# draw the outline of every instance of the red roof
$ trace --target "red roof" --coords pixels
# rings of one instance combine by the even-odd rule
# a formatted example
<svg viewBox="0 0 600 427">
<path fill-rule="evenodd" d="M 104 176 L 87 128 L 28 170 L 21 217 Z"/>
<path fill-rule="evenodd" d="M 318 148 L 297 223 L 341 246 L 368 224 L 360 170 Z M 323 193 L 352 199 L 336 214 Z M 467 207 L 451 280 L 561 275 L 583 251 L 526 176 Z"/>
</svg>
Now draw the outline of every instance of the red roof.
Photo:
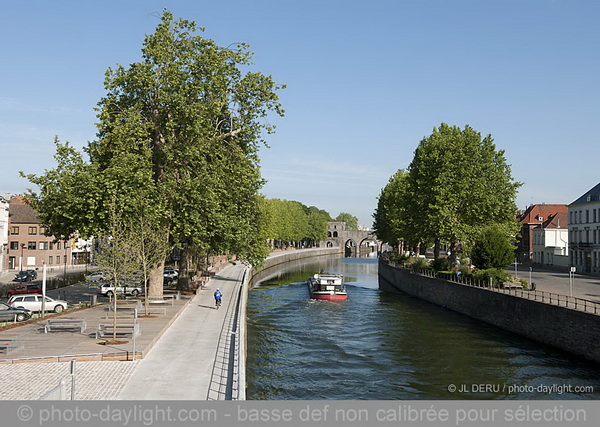
<svg viewBox="0 0 600 427">
<path fill-rule="evenodd" d="M 566 204 L 535 204 L 529 206 L 523 214 L 519 218 L 519 222 L 524 223 L 545 223 L 550 220 L 550 223 L 553 223 L 552 217 L 557 219 L 555 220 L 560 220 L 560 228 L 567 228 L 568 222 L 568 208 Z"/>
</svg>

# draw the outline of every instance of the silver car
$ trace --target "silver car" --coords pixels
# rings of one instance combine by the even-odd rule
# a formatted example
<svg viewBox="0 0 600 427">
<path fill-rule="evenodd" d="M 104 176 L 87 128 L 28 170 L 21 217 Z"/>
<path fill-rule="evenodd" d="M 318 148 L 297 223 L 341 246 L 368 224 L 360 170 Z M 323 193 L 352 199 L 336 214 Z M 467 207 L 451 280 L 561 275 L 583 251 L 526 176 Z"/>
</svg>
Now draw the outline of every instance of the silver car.
<svg viewBox="0 0 600 427">
<path fill-rule="evenodd" d="M 124 287 L 122 286 L 117 286 L 116 291 L 117 294 L 123 294 L 125 290 L 127 295 L 131 295 L 135 297 L 143 292 L 143 289 L 139 286 L 129 285 Z M 103 283 L 98 286 L 98 294 L 111 297 L 115 294 L 115 287 L 110 283 Z"/>
<path fill-rule="evenodd" d="M 15 308 L 23 308 L 35 312 L 40 312 L 42 309 L 42 300 L 43 296 L 40 294 L 24 294 L 20 295 L 14 295 L 9 300 L 7 304 Z M 57 313 L 61 313 L 68 308 L 68 303 L 63 300 L 56 300 L 47 296 L 45 298 L 45 311 L 53 311 Z"/>
</svg>

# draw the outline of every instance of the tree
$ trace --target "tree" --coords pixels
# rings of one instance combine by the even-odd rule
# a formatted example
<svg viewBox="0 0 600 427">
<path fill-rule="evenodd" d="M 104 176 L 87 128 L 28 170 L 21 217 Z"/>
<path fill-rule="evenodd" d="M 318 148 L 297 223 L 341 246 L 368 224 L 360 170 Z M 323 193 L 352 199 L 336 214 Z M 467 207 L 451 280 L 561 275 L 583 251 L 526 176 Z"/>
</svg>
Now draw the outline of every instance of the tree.
<svg viewBox="0 0 600 427">
<path fill-rule="evenodd" d="M 514 241 L 515 235 L 507 233 L 506 229 L 498 225 L 495 225 L 484 228 L 475 242 L 471 255 L 472 264 L 481 269 L 504 269 L 513 262 L 515 255 L 515 246 L 510 242 Z"/>
<path fill-rule="evenodd" d="M 373 215 L 374 221 L 373 226 L 376 234 L 379 239 L 402 250 L 402 241 L 412 241 L 414 233 L 410 230 L 411 218 L 407 209 L 409 198 L 407 194 L 407 171 L 400 169 L 390 178 L 388 183 L 382 190 L 378 198 L 377 207 Z"/>
<path fill-rule="evenodd" d="M 335 221 L 344 222 L 346 223 L 346 229 L 349 230 L 358 230 L 358 218 L 354 216 L 349 213 L 342 212 L 336 217 Z"/>
<path fill-rule="evenodd" d="M 29 175 L 30 181 L 40 186 L 40 193 L 29 192 L 42 221 L 51 227 L 93 233 L 108 229 L 107 200 L 115 196 L 125 220 L 136 214 L 128 202 L 136 193 L 148 194 L 146 217 L 150 222 L 159 224 L 158 231 L 161 239 L 185 250 L 231 252 L 236 251 L 239 257 L 256 263 L 265 251 L 253 249 L 252 245 L 261 243 L 257 219 L 260 215 L 259 189 L 263 184 L 258 167 L 258 148 L 264 141 L 264 135 L 275 130 L 266 120 L 270 114 L 283 115 L 276 91 L 284 87 L 274 83 L 273 79 L 258 72 L 249 71 L 251 55 L 246 45 L 239 44 L 224 48 L 197 35 L 195 22 L 175 20 L 170 12 L 165 11 L 155 32 L 145 37 L 141 60 L 127 67 L 119 66 L 107 71 L 105 81 L 106 95 L 98 104 L 98 138 L 86 147 L 89 163 L 67 145 L 57 147 L 58 168 L 41 176 Z M 164 260 L 154 264 L 151 269 L 149 295 L 162 295 Z M 84 184 L 82 191 L 76 188 L 79 180 Z M 64 206 L 60 204 L 61 198 L 69 202 Z"/>
<path fill-rule="evenodd" d="M 121 214 L 117 209 L 116 203 L 112 202 L 109 206 L 108 217 L 108 225 L 105 233 L 102 233 L 96 236 L 95 243 L 97 247 L 95 261 L 100 270 L 105 273 L 114 290 L 112 298 L 113 310 L 113 341 L 116 342 L 117 324 L 117 289 L 122 286 L 125 295 L 127 282 L 134 280 L 136 274 L 139 270 L 139 260 L 136 248 L 135 236 L 137 231 L 132 228 L 130 224 L 124 223 L 121 218 Z"/>
<path fill-rule="evenodd" d="M 506 162 L 503 150 L 497 151 L 490 134 L 483 139 L 480 134 L 468 126 L 463 129 L 443 123 L 438 129 L 434 128 L 432 135 L 423 139 L 415 151 L 415 155 L 409 167 L 408 184 L 408 192 L 411 196 L 406 201 L 412 222 L 412 230 L 419 230 L 421 240 L 435 242 L 438 249 L 440 242 L 449 243 L 451 252 L 451 260 L 455 261 L 456 248 L 457 242 L 472 242 L 484 226 L 498 223 L 516 231 L 518 227 L 515 218 L 516 206 L 514 200 L 521 183 L 512 181 L 510 167 Z"/>
</svg>

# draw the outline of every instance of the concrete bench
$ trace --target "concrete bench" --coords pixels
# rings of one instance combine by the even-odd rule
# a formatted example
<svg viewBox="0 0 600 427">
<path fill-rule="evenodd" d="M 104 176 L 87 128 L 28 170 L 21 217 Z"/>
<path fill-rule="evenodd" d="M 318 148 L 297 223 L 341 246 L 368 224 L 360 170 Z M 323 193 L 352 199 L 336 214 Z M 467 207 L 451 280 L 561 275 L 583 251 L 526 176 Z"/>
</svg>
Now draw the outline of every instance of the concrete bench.
<svg viewBox="0 0 600 427">
<path fill-rule="evenodd" d="M 115 325 L 111 324 L 99 324 L 96 333 L 96 339 L 102 338 L 106 336 L 112 336 L 116 329 L 116 335 L 120 336 L 129 335 L 136 337 L 141 335 L 141 330 L 139 322 L 134 324 L 117 324 L 115 329 Z"/>
<path fill-rule="evenodd" d="M 506 282 L 501 285 L 501 287 L 504 289 L 524 289 L 522 285 L 512 282 Z"/>
<path fill-rule="evenodd" d="M 176 298 L 175 295 L 165 295 L 160 299 L 148 299 L 148 303 L 151 304 L 170 304 L 172 307 L 174 304 L 174 302 Z"/>
<path fill-rule="evenodd" d="M 44 326 L 44 333 L 55 331 L 75 330 L 79 330 L 80 333 L 83 333 L 87 327 L 86 319 L 80 318 L 58 318 L 54 319 L 48 319 Z"/>
<path fill-rule="evenodd" d="M 118 303 L 117 306 L 117 311 L 126 310 L 133 310 L 138 309 L 139 312 L 140 308 L 141 310 L 142 304 L 140 300 L 130 303 Z M 115 310 L 114 306 L 115 305 L 111 304 L 108 307 L 108 311 L 111 312 Z"/>
<path fill-rule="evenodd" d="M 7 354 L 7 355 L 24 347 L 19 337 L 13 337 L 11 338 L 4 338 L 0 339 L 0 353 Z"/>
</svg>

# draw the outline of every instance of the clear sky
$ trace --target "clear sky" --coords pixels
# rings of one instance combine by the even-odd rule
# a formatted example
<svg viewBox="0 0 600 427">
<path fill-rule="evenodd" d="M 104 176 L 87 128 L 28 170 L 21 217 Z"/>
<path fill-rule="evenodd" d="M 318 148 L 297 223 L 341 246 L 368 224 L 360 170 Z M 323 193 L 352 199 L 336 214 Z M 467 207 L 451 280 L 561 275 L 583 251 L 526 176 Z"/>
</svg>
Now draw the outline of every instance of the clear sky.
<svg viewBox="0 0 600 427">
<path fill-rule="evenodd" d="M 575 0 L 362 0 L 304 0 L 300 1 L 266 0 L 104 0 L 100 1 L 64 0 L 0 0 L 0 193 L 21 194 L 29 185 L 17 172 L 38 173 L 54 166 L 54 135 L 79 147 L 95 137 L 95 106 L 103 95 L 103 75 L 108 67 L 138 61 L 144 35 L 153 32 L 164 8 L 207 29 L 203 35 L 223 46 L 236 42 L 247 42 L 254 53 L 255 68 L 287 86 L 280 94 L 287 116 L 273 120 L 278 132 L 268 138 L 271 148 L 261 151 L 262 174 L 268 181 L 262 192 L 268 197 L 295 200 L 327 210 L 335 217 L 339 212 L 353 213 L 363 225 L 370 225 L 378 194 L 396 169 L 408 167 L 418 142 L 442 122 L 463 127 L 467 123 L 483 134 L 492 134 L 499 149 L 504 149 L 516 180 L 524 182 L 516 201 L 520 209 L 532 203 L 570 203 L 599 182 L 600 68 L 600 2 Z"/>
</svg>

